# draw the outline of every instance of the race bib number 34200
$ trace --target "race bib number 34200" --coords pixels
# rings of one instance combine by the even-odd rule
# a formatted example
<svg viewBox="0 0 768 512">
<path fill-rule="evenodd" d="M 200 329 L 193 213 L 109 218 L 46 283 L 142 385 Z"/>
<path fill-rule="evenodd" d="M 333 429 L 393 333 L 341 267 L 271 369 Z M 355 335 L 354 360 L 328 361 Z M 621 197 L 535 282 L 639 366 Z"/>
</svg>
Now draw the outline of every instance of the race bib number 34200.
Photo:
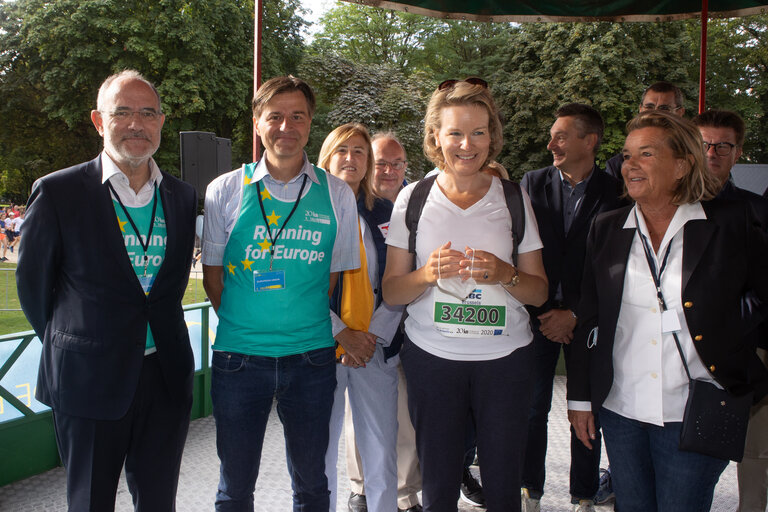
<svg viewBox="0 0 768 512">
<path fill-rule="evenodd" d="M 492 292 L 487 294 L 487 289 L 481 290 L 477 289 L 464 301 L 459 301 L 448 295 L 437 291 L 434 306 L 434 325 L 441 334 L 451 337 L 490 337 L 504 335 L 506 328 L 506 306 L 503 301 L 503 295 L 498 297 Z"/>
</svg>

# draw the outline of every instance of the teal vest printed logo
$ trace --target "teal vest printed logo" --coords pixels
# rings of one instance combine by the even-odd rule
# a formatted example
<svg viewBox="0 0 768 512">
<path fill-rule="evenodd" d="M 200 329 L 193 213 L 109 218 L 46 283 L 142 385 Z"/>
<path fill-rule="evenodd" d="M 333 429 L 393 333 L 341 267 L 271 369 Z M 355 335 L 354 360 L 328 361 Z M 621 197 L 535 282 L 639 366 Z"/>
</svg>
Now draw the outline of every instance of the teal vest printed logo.
<svg viewBox="0 0 768 512">
<path fill-rule="evenodd" d="M 162 202 L 157 190 L 157 207 L 147 254 L 147 261 L 146 276 L 144 276 L 144 250 L 141 243 L 146 241 L 149 230 L 153 201 L 149 202 L 146 206 L 137 208 L 125 207 L 139 232 L 137 234 L 119 203 L 114 199 L 112 200 L 119 226 L 130 262 L 144 291 L 148 295 L 164 259 L 167 240 L 167 231 Z M 148 324 L 146 348 L 148 350 L 155 347 L 154 339 Z"/>
<path fill-rule="evenodd" d="M 219 322 L 213 349 L 269 357 L 278 357 L 306 352 L 313 349 L 333 346 L 328 301 L 328 292 L 331 258 L 336 235 L 337 225 L 325 172 L 315 167 L 319 184 L 307 179 L 303 195 L 288 223 L 284 224 L 296 201 L 283 201 L 273 197 L 263 180 L 259 184 L 264 212 L 262 216 L 256 184 L 250 181 L 256 164 L 248 164 L 244 170 L 243 197 L 239 216 L 224 252 L 224 288 L 218 313 Z"/>
</svg>

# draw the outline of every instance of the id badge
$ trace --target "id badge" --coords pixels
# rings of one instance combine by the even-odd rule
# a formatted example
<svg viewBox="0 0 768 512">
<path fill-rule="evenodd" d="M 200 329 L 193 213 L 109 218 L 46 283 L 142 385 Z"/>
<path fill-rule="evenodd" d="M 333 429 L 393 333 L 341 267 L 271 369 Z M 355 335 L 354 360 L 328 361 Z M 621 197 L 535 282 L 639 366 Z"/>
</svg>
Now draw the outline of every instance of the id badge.
<svg viewBox="0 0 768 512">
<path fill-rule="evenodd" d="M 254 285 L 254 291 L 256 292 L 285 289 L 285 271 L 281 270 L 276 270 L 272 271 L 253 271 Z"/>
<path fill-rule="evenodd" d="M 681 325 L 676 310 L 666 310 L 662 312 L 662 333 L 668 333 L 679 332 L 681 329 Z"/>
<path fill-rule="evenodd" d="M 145 276 L 141 275 L 137 276 L 139 280 L 141 286 L 145 294 L 147 296 L 150 292 L 155 279 L 155 275 L 147 275 Z"/>
</svg>

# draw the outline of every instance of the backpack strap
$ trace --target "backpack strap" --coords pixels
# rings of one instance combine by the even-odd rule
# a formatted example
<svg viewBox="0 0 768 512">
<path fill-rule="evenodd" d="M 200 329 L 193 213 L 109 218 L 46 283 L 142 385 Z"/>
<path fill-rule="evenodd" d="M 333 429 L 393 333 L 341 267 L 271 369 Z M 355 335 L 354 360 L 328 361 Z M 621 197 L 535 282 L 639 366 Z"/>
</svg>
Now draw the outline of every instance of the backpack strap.
<svg viewBox="0 0 768 512">
<path fill-rule="evenodd" d="M 409 236 L 408 249 L 409 253 L 415 254 L 416 242 L 416 238 L 419 220 L 431 188 L 438 174 L 435 175 L 425 178 L 416 183 L 406 208 L 405 219 L 406 226 L 409 232 Z"/>
<path fill-rule="evenodd" d="M 525 230 L 525 209 L 520 184 L 509 180 L 501 179 L 508 210 L 511 216 L 513 241 L 513 253 L 512 257 L 514 266 L 517 266 L 518 252 L 518 247 L 524 236 Z"/>
</svg>

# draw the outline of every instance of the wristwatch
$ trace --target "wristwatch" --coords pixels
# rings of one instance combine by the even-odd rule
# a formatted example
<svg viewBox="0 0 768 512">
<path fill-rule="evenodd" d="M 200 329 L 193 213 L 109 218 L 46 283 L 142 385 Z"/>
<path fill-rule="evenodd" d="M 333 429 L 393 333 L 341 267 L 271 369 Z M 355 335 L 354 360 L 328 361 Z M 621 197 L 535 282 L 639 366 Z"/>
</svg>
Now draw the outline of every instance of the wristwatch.
<svg viewBox="0 0 768 512">
<path fill-rule="evenodd" d="M 513 275 L 509 282 L 503 283 L 499 283 L 504 287 L 514 287 L 518 284 L 520 279 L 518 271 L 516 267 L 512 265 L 513 271 Z"/>
</svg>

